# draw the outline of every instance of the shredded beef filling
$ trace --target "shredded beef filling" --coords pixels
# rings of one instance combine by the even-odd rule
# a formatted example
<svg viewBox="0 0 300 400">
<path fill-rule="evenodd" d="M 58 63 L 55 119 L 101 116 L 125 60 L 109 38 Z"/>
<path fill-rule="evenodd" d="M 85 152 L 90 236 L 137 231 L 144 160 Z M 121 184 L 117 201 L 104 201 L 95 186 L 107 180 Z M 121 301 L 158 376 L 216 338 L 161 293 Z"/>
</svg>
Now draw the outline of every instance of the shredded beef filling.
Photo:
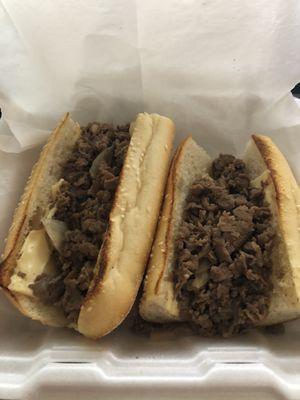
<svg viewBox="0 0 300 400">
<path fill-rule="evenodd" d="M 229 336 L 258 325 L 265 317 L 268 311 L 272 287 L 270 278 L 272 270 L 270 255 L 274 239 L 274 229 L 271 222 L 271 212 L 264 200 L 264 190 L 251 187 L 244 162 L 229 155 L 221 155 L 212 163 L 212 178 L 208 177 L 195 182 L 190 189 L 185 208 L 182 224 L 180 228 L 176 244 L 176 265 L 174 271 L 174 285 L 182 316 L 192 323 L 193 327 L 203 336 Z"/>
<path fill-rule="evenodd" d="M 63 166 L 62 171 L 63 182 L 60 186 L 58 192 L 53 200 L 53 204 L 56 208 L 54 218 L 67 224 L 68 229 L 60 252 L 54 251 L 52 256 L 55 264 L 56 274 L 41 274 L 31 286 L 34 293 L 43 303 L 56 305 L 62 308 L 67 319 L 72 322 L 77 320 L 80 308 L 85 297 L 93 277 L 96 260 L 108 226 L 109 215 L 114 199 L 115 192 L 130 139 L 129 126 L 125 126 L 114 128 L 111 125 L 92 123 L 82 129 L 82 133 L 70 157 Z"/>
</svg>

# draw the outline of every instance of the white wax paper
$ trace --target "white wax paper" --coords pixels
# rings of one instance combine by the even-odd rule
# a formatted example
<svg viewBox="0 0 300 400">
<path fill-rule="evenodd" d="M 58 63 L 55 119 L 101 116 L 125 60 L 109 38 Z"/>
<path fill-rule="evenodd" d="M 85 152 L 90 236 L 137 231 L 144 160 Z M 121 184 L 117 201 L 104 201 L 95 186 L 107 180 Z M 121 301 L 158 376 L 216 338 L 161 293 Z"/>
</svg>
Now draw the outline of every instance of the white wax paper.
<svg viewBox="0 0 300 400">
<path fill-rule="evenodd" d="M 111 121 L 121 123 L 132 120 L 138 111 L 158 112 L 174 119 L 177 127 L 177 142 L 187 134 L 191 134 L 214 155 L 221 152 L 240 152 L 252 132 L 271 135 L 290 161 L 295 173 L 299 178 L 300 130 L 300 112 L 289 91 L 300 79 L 300 0 L 255 0 L 244 2 L 237 0 L 153 0 L 149 1 L 135 0 L 53 0 L 1 0 L 0 5 L 0 103 L 3 115 L 0 125 L 0 240 L 2 244 L 11 220 L 12 213 L 38 151 L 35 147 L 44 141 L 64 112 L 70 111 L 73 118 L 83 124 L 92 120 Z"/>
</svg>

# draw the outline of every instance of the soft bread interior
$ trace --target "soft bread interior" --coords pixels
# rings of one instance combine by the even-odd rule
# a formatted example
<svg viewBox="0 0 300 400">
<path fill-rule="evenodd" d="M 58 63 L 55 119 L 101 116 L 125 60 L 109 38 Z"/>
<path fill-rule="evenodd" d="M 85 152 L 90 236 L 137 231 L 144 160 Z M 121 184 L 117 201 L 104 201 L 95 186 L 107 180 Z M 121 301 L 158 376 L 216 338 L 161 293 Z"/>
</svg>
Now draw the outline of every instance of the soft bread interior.
<svg viewBox="0 0 300 400">
<path fill-rule="evenodd" d="M 174 156 L 168 179 L 165 198 L 156 236 L 151 255 L 144 285 L 144 293 L 140 303 L 140 315 L 146 320 L 157 322 L 167 322 L 180 320 L 178 305 L 174 295 L 172 273 L 174 258 L 174 241 L 177 234 L 181 219 L 186 198 L 188 194 L 191 184 L 197 179 L 208 174 L 211 163 L 211 159 L 203 149 L 195 143 L 192 137 L 188 137 L 180 146 Z"/>
<path fill-rule="evenodd" d="M 121 323 L 131 309 L 141 283 L 152 243 L 167 177 L 175 127 L 170 119 L 154 114 L 148 114 L 144 113 L 138 115 L 136 120 L 131 126 L 132 137 L 123 168 L 116 194 L 114 207 L 110 215 L 108 235 L 101 252 L 98 262 L 98 278 L 88 294 L 80 313 L 78 323 L 78 330 L 86 336 L 97 338 L 108 333 Z"/>
<path fill-rule="evenodd" d="M 30 223 L 34 216 L 42 210 L 47 208 L 51 197 L 51 188 L 57 181 L 61 174 L 61 163 L 68 157 L 72 150 L 74 145 L 80 134 L 80 126 L 72 120 L 67 113 L 52 134 L 44 148 L 37 163 L 34 167 L 31 175 L 26 185 L 24 193 L 16 210 L 8 236 L 1 265 L 0 274 L 0 283 L 4 288 L 8 288 L 16 271 L 16 264 L 26 237 L 31 229 Z M 7 290 L 3 291 L 19 309 L 24 314 L 47 325 L 61 326 L 66 325 L 65 319 L 57 308 L 45 306 L 33 297 L 25 296 L 21 287 L 16 286 L 13 291 Z"/>
<path fill-rule="evenodd" d="M 300 316 L 300 307 L 299 303 L 300 293 L 300 242 L 299 231 L 300 193 L 299 188 L 285 158 L 269 137 L 254 135 L 246 147 L 244 159 L 254 186 L 259 186 L 264 182 L 266 199 L 270 206 L 274 217 L 273 222 L 276 227 L 277 235 L 273 259 L 274 264 L 272 278 L 273 288 L 269 313 L 262 325 L 269 325 L 290 320 Z M 179 148 L 173 162 L 168 181 L 165 199 L 161 217 L 153 247 L 144 288 L 144 293 L 140 305 L 140 314 L 144 319 L 155 322 L 180 321 L 178 305 L 174 295 L 172 279 L 172 270 L 174 263 L 174 254 L 173 243 L 181 219 L 183 208 L 190 185 L 198 178 L 206 174 L 210 164 L 209 156 L 189 137 Z"/>
<path fill-rule="evenodd" d="M 263 136 L 253 135 L 252 140 L 248 143 L 244 159 L 253 178 L 262 174 L 268 170 L 270 176 L 266 178 L 267 185 L 265 189 L 266 199 L 271 207 L 277 232 L 275 245 L 272 258 L 273 262 L 273 272 L 272 277 L 273 289 L 268 317 L 263 321 L 263 325 L 269 325 L 294 319 L 300 317 L 300 190 L 291 170 L 285 158 L 269 137 Z"/>
</svg>

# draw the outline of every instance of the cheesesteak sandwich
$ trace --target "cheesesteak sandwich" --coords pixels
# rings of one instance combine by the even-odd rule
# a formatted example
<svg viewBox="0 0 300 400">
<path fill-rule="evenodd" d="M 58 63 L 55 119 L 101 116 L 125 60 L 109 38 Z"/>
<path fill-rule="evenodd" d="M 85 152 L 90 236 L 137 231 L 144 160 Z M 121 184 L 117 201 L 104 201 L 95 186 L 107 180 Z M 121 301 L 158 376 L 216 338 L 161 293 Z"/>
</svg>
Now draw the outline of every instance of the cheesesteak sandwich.
<svg viewBox="0 0 300 400">
<path fill-rule="evenodd" d="M 253 135 L 247 146 L 243 160 L 227 155 L 221 155 L 212 161 L 206 152 L 189 137 L 180 146 L 172 162 L 161 216 L 149 263 L 142 299 L 140 303 L 140 314 L 144 320 L 156 322 L 188 321 L 199 334 L 207 336 L 230 336 L 256 326 L 276 324 L 300 317 L 300 190 L 286 160 L 269 137 Z"/>
<path fill-rule="evenodd" d="M 32 172 L 14 217 L 5 248 L 0 273 L 0 283 L 8 297 L 22 313 L 47 325 L 72 327 L 87 337 L 98 338 L 108 333 L 120 324 L 132 307 L 142 280 L 146 262 L 151 248 L 168 171 L 174 133 L 174 124 L 168 118 L 157 115 L 142 113 L 131 125 L 114 128 L 113 125 L 93 123 L 81 128 L 66 115 L 52 134 Z"/>
</svg>

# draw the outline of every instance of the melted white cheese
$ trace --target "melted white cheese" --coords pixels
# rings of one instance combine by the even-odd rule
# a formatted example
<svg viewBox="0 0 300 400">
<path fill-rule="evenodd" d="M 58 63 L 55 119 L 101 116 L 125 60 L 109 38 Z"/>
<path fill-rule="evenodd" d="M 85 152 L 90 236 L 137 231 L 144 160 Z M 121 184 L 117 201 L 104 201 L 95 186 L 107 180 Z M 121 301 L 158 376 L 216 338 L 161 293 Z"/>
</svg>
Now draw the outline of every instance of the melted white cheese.
<svg viewBox="0 0 300 400">
<path fill-rule="evenodd" d="M 38 230 L 32 230 L 27 236 L 22 247 L 20 256 L 17 263 L 14 273 L 11 278 L 11 281 L 8 288 L 12 291 L 29 296 L 33 296 L 32 290 L 29 287 L 35 280 L 37 276 L 44 272 L 47 265 L 50 259 L 52 249 L 47 240 L 45 229 L 40 229 Z"/>
</svg>

